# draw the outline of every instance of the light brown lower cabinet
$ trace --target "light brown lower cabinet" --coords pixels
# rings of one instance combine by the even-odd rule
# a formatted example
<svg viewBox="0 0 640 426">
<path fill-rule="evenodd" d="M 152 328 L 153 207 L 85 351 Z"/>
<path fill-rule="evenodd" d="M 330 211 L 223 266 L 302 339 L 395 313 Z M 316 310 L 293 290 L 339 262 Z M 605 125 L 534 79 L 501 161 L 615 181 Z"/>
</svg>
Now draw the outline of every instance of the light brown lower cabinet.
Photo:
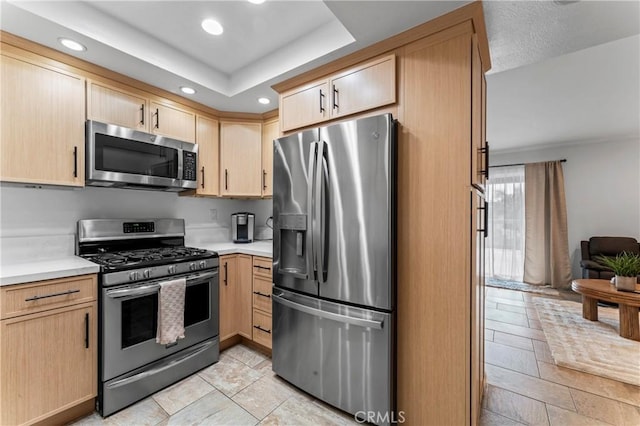
<svg viewBox="0 0 640 426">
<path fill-rule="evenodd" d="M 96 300 L 97 284 L 95 274 L 65 280 L 61 279 L 0 288 L 0 425 L 29 424 L 44 421 L 51 417 L 92 399 L 97 395 L 97 309 Z M 51 293 L 52 287 L 70 285 L 66 294 Z M 32 308 L 14 309 L 20 303 L 27 305 L 32 304 Z M 86 302 L 88 292 L 93 300 Z"/>
<path fill-rule="evenodd" d="M 272 293 L 272 258 L 254 257 L 253 260 L 253 341 L 262 345 L 270 349 L 272 348 L 272 301 L 271 297 Z"/>
</svg>

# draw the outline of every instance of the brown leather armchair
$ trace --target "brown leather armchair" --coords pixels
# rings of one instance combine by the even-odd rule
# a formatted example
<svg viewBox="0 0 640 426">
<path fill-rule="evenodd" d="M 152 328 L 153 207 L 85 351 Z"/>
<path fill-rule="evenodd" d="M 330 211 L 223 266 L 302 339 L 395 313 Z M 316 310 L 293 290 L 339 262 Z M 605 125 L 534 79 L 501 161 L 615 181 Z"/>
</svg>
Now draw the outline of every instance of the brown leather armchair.
<svg viewBox="0 0 640 426">
<path fill-rule="evenodd" d="M 624 251 L 632 253 L 640 254 L 640 244 L 634 238 L 624 237 L 592 237 L 587 241 L 581 241 L 581 255 L 582 259 L 580 263 L 582 270 L 582 278 L 601 279 L 611 279 L 614 275 L 610 269 L 599 263 L 594 259 L 598 256 L 615 256 Z M 640 277 L 638 279 L 640 283 Z"/>
</svg>

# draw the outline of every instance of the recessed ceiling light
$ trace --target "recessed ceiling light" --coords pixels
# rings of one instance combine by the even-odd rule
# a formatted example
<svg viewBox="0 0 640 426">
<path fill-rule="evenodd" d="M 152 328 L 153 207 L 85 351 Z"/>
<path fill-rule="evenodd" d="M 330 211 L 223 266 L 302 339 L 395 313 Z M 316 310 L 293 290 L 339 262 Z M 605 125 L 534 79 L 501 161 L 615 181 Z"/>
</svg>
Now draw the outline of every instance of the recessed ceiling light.
<svg viewBox="0 0 640 426">
<path fill-rule="evenodd" d="M 260 97 L 259 99 L 258 97 L 258 102 L 262 104 L 266 104 L 265 105 L 270 103 L 270 99 L 269 99 L 265 97 Z"/>
<path fill-rule="evenodd" d="M 213 19 L 206 19 L 202 21 L 201 25 L 204 30 L 205 31 L 210 34 L 215 35 L 219 35 L 223 33 L 223 28 L 221 24 L 217 21 Z"/>
<path fill-rule="evenodd" d="M 181 86 L 180 89 L 183 93 L 191 95 L 196 93 L 196 90 L 190 87 L 186 86 Z"/>
<path fill-rule="evenodd" d="M 75 41 L 67 38 L 58 38 L 58 40 L 61 44 L 69 49 L 76 51 L 84 51 L 88 49 L 83 45 L 78 42 Z"/>
<path fill-rule="evenodd" d="M 247 0 L 251 3 L 256 4 L 261 4 L 265 2 L 265 0 Z"/>
</svg>

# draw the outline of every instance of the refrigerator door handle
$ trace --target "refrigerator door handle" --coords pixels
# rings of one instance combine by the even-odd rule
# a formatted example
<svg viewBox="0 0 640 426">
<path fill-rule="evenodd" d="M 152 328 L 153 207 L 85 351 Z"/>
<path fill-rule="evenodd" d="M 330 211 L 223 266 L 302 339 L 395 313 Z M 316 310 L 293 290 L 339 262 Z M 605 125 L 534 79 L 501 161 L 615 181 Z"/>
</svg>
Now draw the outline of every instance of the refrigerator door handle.
<svg viewBox="0 0 640 426">
<path fill-rule="evenodd" d="M 323 213 L 323 209 L 326 204 L 326 195 L 323 190 L 324 166 L 324 158 L 325 142 L 320 140 L 317 144 L 318 150 L 316 161 L 315 180 L 315 225 L 314 232 L 315 254 L 317 273 L 317 279 L 320 283 L 325 282 L 324 264 L 325 248 L 325 222 Z"/>
<path fill-rule="evenodd" d="M 315 179 L 315 167 L 317 163 L 317 156 L 318 142 L 312 142 L 310 146 L 309 156 L 308 175 L 307 200 L 307 224 L 306 247 L 306 263 L 308 278 L 315 280 L 315 242 L 316 240 L 315 235 L 314 218 L 313 214 L 314 210 L 313 206 L 314 200 L 314 195 L 313 195 Z"/>
<path fill-rule="evenodd" d="M 384 324 L 383 321 L 370 320 L 326 311 L 309 306 L 287 299 L 283 293 L 273 293 L 273 303 L 279 303 L 290 308 L 321 318 L 332 320 L 347 324 L 379 330 L 382 330 Z"/>
</svg>

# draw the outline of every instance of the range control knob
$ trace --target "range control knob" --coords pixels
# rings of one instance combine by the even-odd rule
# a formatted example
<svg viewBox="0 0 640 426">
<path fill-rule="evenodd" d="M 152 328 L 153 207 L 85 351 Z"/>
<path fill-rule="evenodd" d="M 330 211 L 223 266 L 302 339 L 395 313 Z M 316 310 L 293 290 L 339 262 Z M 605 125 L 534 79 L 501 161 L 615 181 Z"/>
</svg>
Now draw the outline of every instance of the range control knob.
<svg viewBox="0 0 640 426">
<path fill-rule="evenodd" d="M 139 275 L 138 271 L 133 271 L 129 273 L 129 280 L 131 281 L 135 281 L 139 279 Z"/>
<path fill-rule="evenodd" d="M 150 278 L 151 276 L 151 269 L 147 269 L 143 271 L 143 274 L 144 278 Z"/>
<path fill-rule="evenodd" d="M 189 270 L 192 271 L 196 270 L 197 268 L 196 264 L 192 262 L 189 265 Z"/>
<path fill-rule="evenodd" d="M 199 264 L 199 269 L 203 269 L 206 268 L 206 262 L 204 261 L 200 261 Z"/>
<path fill-rule="evenodd" d="M 173 274 L 177 273 L 176 272 L 176 266 L 174 265 L 172 265 L 168 267 L 168 273 Z"/>
</svg>

